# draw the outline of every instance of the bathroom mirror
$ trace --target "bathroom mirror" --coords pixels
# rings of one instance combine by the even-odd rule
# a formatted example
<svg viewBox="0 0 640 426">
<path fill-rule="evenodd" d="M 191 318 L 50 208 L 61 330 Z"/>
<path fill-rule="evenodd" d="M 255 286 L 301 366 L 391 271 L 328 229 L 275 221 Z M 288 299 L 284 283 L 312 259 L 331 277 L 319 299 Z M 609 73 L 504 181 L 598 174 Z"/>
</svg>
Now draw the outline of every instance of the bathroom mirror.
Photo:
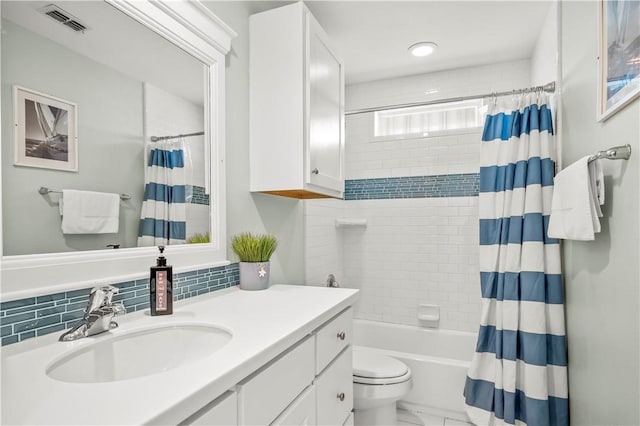
<svg viewBox="0 0 640 426">
<path fill-rule="evenodd" d="M 137 240 L 144 194 L 146 161 L 152 147 L 168 148 L 169 142 L 149 142 L 150 137 L 202 133 L 204 129 L 204 79 L 207 69 L 203 63 L 107 3 L 98 1 L 48 2 L 2 1 L 2 92 L 3 185 L 4 209 L 3 255 L 20 255 L 155 245 Z M 204 162 L 205 135 L 184 138 L 184 182 L 188 190 L 185 202 L 173 207 L 185 210 L 181 217 L 185 232 L 180 239 L 189 241 L 192 236 L 209 234 L 208 180 Z M 128 195 L 114 210 L 116 226 L 84 233 L 69 213 L 65 219 L 65 232 L 61 231 L 62 196 L 60 192 L 38 193 L 40 186 L 53 190 L 76 189 Z M 73 158 L 76 165 L 72 172 L 61 170 Z M 26 152 L 18 166 L 14 159 Z M 176 149 L 177 142 L 173 139 L 171 146 Z"/>
<path fill-rule="evenodd" d="M 199 2 L 109 0 L 105 2 L 2 2 L 2 236 L 2 301 L 90 285 L 85 282 L 114 282 L 145 276 L 158 250 L 154 247 L 136 247 L 144 188 L 145 158 L 151 136 L 204 133 L 184 140 L 185 144 L 199 150 L 190 155 L 194 166 L 189 180 L 198 233 L 211 235 L 209 243 L 172 245 L 167 251 L 178 271 L 227 263 L 224 229 L 224 56 L 235 33 Z M 63 171 L 47 166 L 15 165 L 13 129 L 18 124 L 14 108 L 16 91 L 22 89 L 37 96 L 32 102 L 44 105 L 45 124 L 52 124 L 46 118 L 58 112 L 56 101 L 73 106 L 76 114 L 78 171 Z M 81 235 L 60 239 L 59 193 L 40 194 L 40 186 L 54 190 L 73 189 L 127 194 L 132 198 L 120 202 L 120 234 Z M 74 141 L 70 137 L 65 147 L 70 151 Z M 69 120 L 63 124 L 67 130 L 74 125 Z M 109 244 L 121 246 L 118 250 L 107 248 Z"/>
</svg>

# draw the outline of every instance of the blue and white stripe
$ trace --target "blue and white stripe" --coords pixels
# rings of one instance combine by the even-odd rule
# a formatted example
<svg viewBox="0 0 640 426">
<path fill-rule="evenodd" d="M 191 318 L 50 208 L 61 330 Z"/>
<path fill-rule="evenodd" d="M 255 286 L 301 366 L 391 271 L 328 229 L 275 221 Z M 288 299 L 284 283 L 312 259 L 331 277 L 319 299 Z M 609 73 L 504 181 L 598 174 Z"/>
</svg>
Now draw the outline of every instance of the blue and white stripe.
<svg viewBox="0 0 640 426">
<path fill-rule="evenodd" d="M 523 105 L 512 109 L 497 105 L 488 113 L 482 139 L 479 193 L 481 287 L 482 297 L 482 312 L 477 347 L 466 379 L 465 396 L 467 413 L 474 424 L 526 424 L 539 426 L 568 424 L 568 394 L 566 340 L 559 242 L 546 236 L 551 204 L 555 163 L 555 146 L 551 113 L 545 93 L 524 95 L 519 101 Z"/>
<path fill-rule="evenodd" d="M 144 246 L 178 244 L 184 243 L 186 236 L 186 205 L 187 183 L 185 179 L 185 146 L 183 138 L 155 142 L 150 152 L 148 159 L 144 197 L 139 228 L 138 246 Z"/>
</svg>

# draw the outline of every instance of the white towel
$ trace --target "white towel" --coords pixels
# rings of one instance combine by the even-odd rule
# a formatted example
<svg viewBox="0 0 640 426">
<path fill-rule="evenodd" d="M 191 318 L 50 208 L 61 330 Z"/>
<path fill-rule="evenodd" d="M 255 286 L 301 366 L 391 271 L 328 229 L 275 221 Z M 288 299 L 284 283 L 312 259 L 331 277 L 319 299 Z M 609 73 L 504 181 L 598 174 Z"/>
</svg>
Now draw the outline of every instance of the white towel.
<svg viewBox="0 0 640 426">
<path fill-rule="evenodd" d="M 588 163 L 591 186 L 592 193 L 596 196 L 598 201 L 598 205 L 600 206 L 604 205 L 605 200 L 604 181 L 603 169 L 601 160 L 598 159 Z M 599 217 L 603 217 L 602 216 L 601 210 Z"/>
<path fill-rule="evenodd" d="M 61 200 L 62 230 L 63 234 L 88 234 L 117 233 L 119 229 L 119 212 L 120 198 L 118 194 L 87 191 L 67 190 L 63 190 L 63 195 Z"/>
<path fill-rule="evenodd" d="M 586 241 L 594 240 L 595 236 L 601 229 L 599 219 L 603 215 L 599 205 L 604 205 L 604 184 L 602 168 L 599 160 L 588 163 L 589 156 L 585 156 L 560 172 L 555 178 L 548 232 L 548 237 Z"/>
</svg>

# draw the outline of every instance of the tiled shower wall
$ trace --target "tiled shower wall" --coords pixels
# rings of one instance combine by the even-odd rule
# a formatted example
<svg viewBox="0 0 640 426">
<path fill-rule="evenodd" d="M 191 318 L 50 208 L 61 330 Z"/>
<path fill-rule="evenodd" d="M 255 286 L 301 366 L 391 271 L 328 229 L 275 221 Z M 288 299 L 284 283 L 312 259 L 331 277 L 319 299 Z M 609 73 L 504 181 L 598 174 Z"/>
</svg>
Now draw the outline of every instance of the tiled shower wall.
<svg viewBox="0 0 640 426">
<path fill-rule="evenodd" d="M 355 317 L 409 325 L 426 325 L 418 320 L 419 304 L 436 304 L 440 309 L 439 328 L 477 332 L 481 304 L 479 284 L 478 249 L 478 210 L 477 181 L 481 128 L 458 133 L 448 132 L 425 138 L 380 141 L 373 138 L 373 114 L 349 115 L 346 120 L 346 200 L 305 200 L 306 283 L 324 286 L 328 273 L 334 273 L 342 286 L 361 290 L 355 313 Z M 529 60 L 519 61 L 360 84 L 346 88 L 347 110 L 375 106 L 510 90 L 530 86 Z M 336 218 L 366 220 L 366 226 L 336 227 Z M 438 93 L 426 95 L 424 91 L 438 89 Z"/>
</svg>

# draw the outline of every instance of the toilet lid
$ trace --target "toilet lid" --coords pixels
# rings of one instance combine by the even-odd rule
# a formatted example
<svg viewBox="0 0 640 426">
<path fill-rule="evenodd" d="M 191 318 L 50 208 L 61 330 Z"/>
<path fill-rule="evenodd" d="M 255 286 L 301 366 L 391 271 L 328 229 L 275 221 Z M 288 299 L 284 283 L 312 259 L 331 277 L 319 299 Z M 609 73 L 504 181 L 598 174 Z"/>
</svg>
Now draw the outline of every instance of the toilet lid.
<svg viewBox="0 0 640 426">
<path fill-rule="evenodd" d="M 394 378 L 406 375 L 409 370 L 405 364 L 391 357 L 379 354 L 372 351 L 360 350 L 354 348 L 353 353 L 353 375 L 358 377 L 379 379 L 377 378 Z"/>
</svg>

